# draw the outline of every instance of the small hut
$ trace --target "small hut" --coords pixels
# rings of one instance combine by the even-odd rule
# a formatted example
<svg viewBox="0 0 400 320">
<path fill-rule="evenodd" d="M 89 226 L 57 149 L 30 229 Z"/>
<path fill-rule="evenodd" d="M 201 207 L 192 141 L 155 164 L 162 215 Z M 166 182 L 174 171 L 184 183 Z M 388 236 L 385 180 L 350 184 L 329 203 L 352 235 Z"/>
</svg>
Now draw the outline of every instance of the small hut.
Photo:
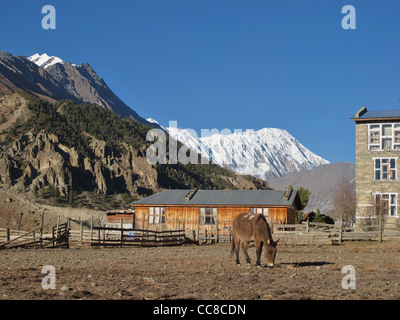
<svg viewBox="0 0 400 320">
<path fill-rule="evenodd" d="M 113 210 L 106 212 L 107 218 L 106 227 L 117 228 L 121 228 L 121 221 L 122 223 L 122 227 L 126 229 L 129 229 L 134 228 L 135 224 L 135 210 L 133 209 L 129 209 L 125 210 Z"/>
</svg>

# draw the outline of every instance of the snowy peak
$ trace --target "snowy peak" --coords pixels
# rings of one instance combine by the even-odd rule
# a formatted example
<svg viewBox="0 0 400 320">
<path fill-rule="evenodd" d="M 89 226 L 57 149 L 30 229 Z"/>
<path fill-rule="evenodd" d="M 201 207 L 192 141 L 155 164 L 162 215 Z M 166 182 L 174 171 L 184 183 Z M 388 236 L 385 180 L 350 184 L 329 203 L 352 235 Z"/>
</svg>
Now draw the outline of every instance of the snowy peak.
<svg viewBox="0 0 400 320">
<path fill-rule="evenodd" d="M 27 59 L 39 66 L 45 69 L 57 63 L 59 63 L 63 64 L 64 62 L 63 60 L 57 57 L 53 56 L 49 56 L 45 53 L 41 55 L 40 55 L 37 53 Z"/>
<path fill-rule="evenodd" d="M 248 174 L 263 179 L 267 179 L 277 177 L 296 172 L 312 169 L 320 165 L 329 163 L 330 162 L 313 153 L 305 147 L 286 130 L 271 128 L 265 128 L 257 131 L 249 130 L 228 134 L 215 134 L 208 137 L 197 137 L 196 133 L 186 129 L 182 129 L 174 127 L 164 128 L 172 137 L 200 153 L 214 163 L 233 170 L 239 174 Z"/>
<path fill-rule="evenodd" d="M 149 121 L 147 122 L 159 125 L 159 123 L 157 122 L 158 121 L 152 118 L 147 118 L 146 121 Z"/>
</svg>

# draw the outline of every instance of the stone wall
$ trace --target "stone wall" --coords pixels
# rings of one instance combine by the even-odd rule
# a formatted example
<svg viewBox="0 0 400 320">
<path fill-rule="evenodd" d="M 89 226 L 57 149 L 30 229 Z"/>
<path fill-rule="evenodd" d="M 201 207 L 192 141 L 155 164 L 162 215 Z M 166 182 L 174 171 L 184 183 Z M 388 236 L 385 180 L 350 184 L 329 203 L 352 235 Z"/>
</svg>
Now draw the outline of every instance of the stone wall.
<svg viewBox="0 0 400 320">
<path fill-rule="evenodd" d="M 356 216 L 357 220 L 355 225 L 359 227 L 371 220 L 366 218 L 375 216 L 374 199 L 373 193 L 400 193 L 399 171 L 398 168 L 400 165 L 400 160 L 397 158 L 396 176 L 397 180 L 391 181 L 387 181 L 375 180 L 374 173 L 374 158 L 399 157 L 400 155 L 400 151 L 368 151 L 368 123 L 362 122 L 358 122 L 356 125 L 356 205 L 357 209 Z M 386 220 L 387 224 L 398 224 L 397 218 L 390 218 Z M 398 208 L 398 216 L 400 208 L 399 202 L 400 194 L 397 196 Z"/>
</svg>

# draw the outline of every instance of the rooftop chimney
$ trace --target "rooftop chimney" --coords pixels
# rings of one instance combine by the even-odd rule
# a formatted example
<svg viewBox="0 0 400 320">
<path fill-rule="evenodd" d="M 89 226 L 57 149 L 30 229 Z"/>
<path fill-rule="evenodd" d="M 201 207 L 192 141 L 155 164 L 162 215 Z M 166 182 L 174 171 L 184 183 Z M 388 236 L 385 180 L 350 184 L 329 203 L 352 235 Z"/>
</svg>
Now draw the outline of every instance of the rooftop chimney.
<svg viewBox="0 0 400 320">
<path fill-rule="evenodd" d="M 191 189 L 187 194 L 185 197 L 185 201 L 188 201 L 193 198 L 193 197 L 196 193 L 198 191 L 197 187 L 196 189 Z"/>
<path fill-rule="evenodd" d="M 285 193 L 284 192 L 282 199 L 283 197 L 283 201 L 288 201 L 292 193 L 293 189 L 290 185 L 288 188 L 287 186 Z"/>
<path fill-rule="evenodd" d="M 367 108 L 366 107 L 362 107 L 355 115 L 355 118 L 359 118 L 367 112 Z"/>
</svg>

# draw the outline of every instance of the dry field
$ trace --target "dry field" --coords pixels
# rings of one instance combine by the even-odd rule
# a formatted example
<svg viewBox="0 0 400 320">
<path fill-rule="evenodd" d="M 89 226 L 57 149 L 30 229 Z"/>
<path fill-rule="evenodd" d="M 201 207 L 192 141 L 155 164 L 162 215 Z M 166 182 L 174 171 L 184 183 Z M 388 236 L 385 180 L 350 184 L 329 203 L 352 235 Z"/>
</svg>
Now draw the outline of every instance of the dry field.
<svg viewBox="0 0 400 320">
<path fill-rule="evenodd" d="M 376 242 L 356 242 L 333 246 L 281 246 L 278 251 L 275 268 L 248 266 L 241 255 L 242 266 L 237 267 L 229 255 L 230 243 L 205 246 L 190 245 L 178 247 L 134 248 L 17 249 L 0 250 L 0 299 L 5 300 L 54 300 L 101 300 L 142 299 L 146 300 L 203 299 L 212 300 L 243 299 L 247 300 L 318 299 L 383 299 L 387 300 L 400 299 L 400 240 L 392 240 L 380 244 Z M 42 289 L 42 266 L 50 265 L 55 268 L 56 289 Z M 343 289 L 342 281 L 346 274 L 342 273 L 342 268 L 348 264 L 355 268 L 356 289 Z M 248 249 L 253 265 L 255 260 L 255 247 Z M 261 262 L 265 264 L 265 256 Z"/>
</svg>

